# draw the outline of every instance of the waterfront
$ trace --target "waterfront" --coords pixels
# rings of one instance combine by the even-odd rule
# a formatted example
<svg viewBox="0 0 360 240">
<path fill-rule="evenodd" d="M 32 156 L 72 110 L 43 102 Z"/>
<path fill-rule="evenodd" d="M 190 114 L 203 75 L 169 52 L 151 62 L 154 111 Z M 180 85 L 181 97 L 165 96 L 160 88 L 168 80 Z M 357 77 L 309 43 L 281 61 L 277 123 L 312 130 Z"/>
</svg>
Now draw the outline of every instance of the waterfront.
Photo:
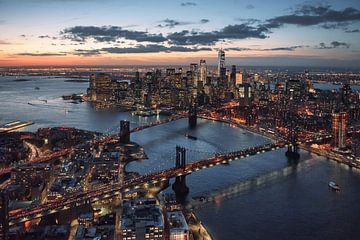
<svg viewBox="0 0 360 240">
<path fill-rule="evenodd" d="M 216 239 L 305 239 L 319 239 L 320 236 L 327 239 L 356 239 L 360 231 L 351 227 L 360 221 L 359 208 L 360 193 L 356 190 L 360 182 L 360 175 L 344 166 L 324 159 L 315 155 L 303 152 L 299 165 L 304 167 L 254 188 L 246 189 L 226 200 L 221 199 L 196 210 L 201 220 L 205 224 Z M 88 103 L 77 104 L 66 103 L 61 99 L 61 95 L 86 91 L 87 83 L 64 83 L 64 79 L 36 78 L 36 81 L 24 82 L 2 81 L 1 96 L 1 121 L 22 120 L 32 120 L 36 124 L 24 129 L 32 130 L 42 127 L 63 125 L 104 132 L 110 127 L 117 126 L 120 119 L 129 119 L 133 127 L 155 120 L 157 118 L 144 118 L 116 112 L 105 114 L 94 111 Z M 199 138 L 196 141 L 186 138 L 184 134 L 189 133 L 186 118 L 164 125 L 148 129 L 133 135 L 132 139 L 144 147 L 149 159 L 145 161 L 129 163 L 127 170 L 137 171 L 143 174 L 174 166 L 176 145 L 180 145 L 192 150 L 187 155 L 189 161 L 204 158 L 218 152 L 224 152 L 264 143 L 266 139 L 240 129 L 231 127 L 223 123 L 200 120 L 197 128 L 189 132 Z M 282 149 L 233 162 L 229 165 L 223 165 L 194 173 L 187 177 L 187 184 L 190 188 L 190 196 L 205 195 L 210 192 L 290 166 Z M 340 193 L 330 192 L 326 184 L 331 180 L 337 181 L 343 189 Z M 34 106 L 27 104 L 28 101 L 39 105 Z M 34 90 L 37 85 L 41 90 Z M 42 103 L 45 98 L 49 103 Z M 65 106 L 68 112 L 64 111 Z"/>
</svg>

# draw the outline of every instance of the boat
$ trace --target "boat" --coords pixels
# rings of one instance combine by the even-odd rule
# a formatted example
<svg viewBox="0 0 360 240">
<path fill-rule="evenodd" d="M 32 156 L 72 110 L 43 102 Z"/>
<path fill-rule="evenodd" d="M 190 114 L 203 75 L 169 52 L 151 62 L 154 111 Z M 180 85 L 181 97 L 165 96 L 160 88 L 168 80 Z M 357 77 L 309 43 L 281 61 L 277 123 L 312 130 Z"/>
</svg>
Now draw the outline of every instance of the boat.
<svg viewBox="0 0 360 240">
<path fill-rule="evenodd" d="M 340 186 L 334 182 L 330 181 L 329 183 L 329 187 L 334 190 L 336 191 L 340 191 Z"/>
<path fill-rule="evenodd" d="M 34 124 L 32 121 L 25 122 L 23 121 L 14 121 L 1 125 L 0 126 L 0 133 L 9 132 L 17 129 L 22 128 L 26 126 Z"/>
<path fill-rule="evenodd" d="M 190 139 L 195 140 L 197 140 L 197 137 L 187 134 L 185 136 Z"/>
<path fill-rule="evenodd" d="M 33 88 L 36 90 L 40 90 L 40 88 L 38 87 Z"/>
</svg>

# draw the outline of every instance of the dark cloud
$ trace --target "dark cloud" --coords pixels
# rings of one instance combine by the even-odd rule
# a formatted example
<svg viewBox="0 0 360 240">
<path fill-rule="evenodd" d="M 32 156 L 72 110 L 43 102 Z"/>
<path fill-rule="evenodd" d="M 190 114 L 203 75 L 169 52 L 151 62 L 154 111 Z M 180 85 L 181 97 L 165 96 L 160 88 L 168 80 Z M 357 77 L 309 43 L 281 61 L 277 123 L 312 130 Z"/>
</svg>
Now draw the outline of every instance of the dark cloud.
<svg viewBox="0 0 360 240">
<path fill-rule="evenodd" d="M 93 56 L 101 54 L 100 50 L 96 49 L 87 50 L 85 49 L 76 49 L 73 53 L 74 55 L 83 56 Z"/>
<path fill-rule="evenodd" d="M 206 51 L 210 51 L 213 49 L 204 47 L 202 48 L 194 48 L 179 46 L 172 46 L 168 47 L 161 45 L 158 44 L 142 45 L 141 44 L 134 47 L 119 48 L 117 47 L 103 48 L 100 50 L 109 53 L 123 54 L 128 53 L 148 53 L 169 52 L 191 52 Z"/>
<path fill-rule="evenodd" d="M 254 5 L 250 4 L 248 4 L 247 6 L 246 4 L 246 9 L 250 10 L 255 8 Z"/>
<path fill-rule="evenodd" d="M 194 6 L 198 5 L 194 2 L 184 2 L 180 4 L 182 7 L 190 6 Z"/>
<path fill-rule="evenodd" d="M 233 47 L 229 48 L 225 48 L 224 51 L 248 51 L 253 49 L 250 48 L 244 48 L 236 47 Z"/>
<path fill-rule="evenodd" d="M 3 24 L 7 23 L 6 22 L 5 20 L 0 20 L 0 25 Z"/>
<path fill-rule="evenodd" d="M 260 24 L 261 22 L 260 20 L 252 18 L 237 18 L 234 20 L 242 22 L 244 24 L 251 25 L 256 24 Z"/>
<path fill-rule="evenodd" d="M 20 53 L 15 55 L 24 56 L 64 56 L 68 54 L 65 53 Z"/>
<path fill-rule="evenodd" d="M 227 39 L 239 39 L 254 38 L 258 38 L 263 39 L 267 37 L 266 34 L 268 31 L 267 29 L 261 26 L 257 27 L 250 26 L 246 24 L 239 24 L 235 25 L 229 25 L 218 31 L 206 32 L 199 32 L 184 30 L 180 32 L 175 32 L 168 35 L 167 37 L 173 44 L 180 45 L 194 45 L 198 44 L 205 45 L 212 45 L 220 40 Z"/>
<path fill-rule="evenodd" d="M 189 22 L 179 21 L 171 19 L 166 19 L 161 21 L 161 24 L 157 25 L 157 27 L 166 28 L 173 28 L 177 26 L 187 25 L 192 24 L 198 24 L 196 23 L 198 22 Z M 200 24 L 205 24 L 209 22 L 211 20 L 207 19 L 201 19 L 198 23 Z"/>
<path fill-rule="evenodd" d="M 161 20 L 162 24 L 159 24 L 158 27 L 162 27 L 173 28 L 176 26 L 178 26 L 190 24 L 189 22 L 181 22 L 176 20 L 170 19 L 166 19 L 162 21 Z"/>
<path fill-rule="evenodd" d="M 294 51 L 296 49 L 305 48 L 310 46 L 304 45 L 295 45 L 297 46 L 283 47 L 269 48 L 265 49 L 259 48 L 240 48 L 236 47 L 230 48 L 226 48 L 223 50 L 228 51 Z"/>
<path fill-rule="evenodd" d="M 309 26 L 320 25 L 324 28 L 332 28 L 347 25 L 360 20 L 360 11 L 357 9 L 351 7 L 340 10 L 336 10 L 332 9 L 330 5 L 322 6 L 303 5 L 294 11 L 292 14 L 280 16 L 274 18 L 268 19 L 264 25 L 264 27 L 271 28 L 278 28 L 286 24 L 302 26 Z"/>
<path fill-rule="evenodd" d="M 104 26 L 100 27 L 92 26 L 77 26 L 69 28 L 62 31 L 61 33 L 65 38 L 70 39 L 74 41 L 83 42 L 88 39 L 94 39 L 100 42 L 110 42 L 115 41 L 121 38 L 130 40 L 134 40 L 138 42 L 153 42 L 157 43 L 166 41 L 166 38 L 161 34 L 152 34 L 145 32 L 141 31 L 137 31 L 127 30 L 122 28 L 118 26 Z"/>
<path fill-rule="evenodd" d="M 332 42 L 328 45 L 327 46 L 324 42 L 320 43 L 318 47 L 315 48 L 319 49 L 328 49 L 341 48 L 341 47 L 345 48 L 349 48 L 350 46 L 350 44 L 342 42 L 334 41 Z"/>
<path fill-rule="evenodd" d="M 305 48 L 310 46 L 299 45 L 295 45 L 297 46 L 284 47 L 270 48 L 266 49 L 262 49 L 262 51 L 294 51 L 296 49 Z"/>
<path fill-rule="evenodd" d="M 46 38 L 52 38 L 48 35 L 41 35 L 37 37 L 42 39 Z"/>
</svg>

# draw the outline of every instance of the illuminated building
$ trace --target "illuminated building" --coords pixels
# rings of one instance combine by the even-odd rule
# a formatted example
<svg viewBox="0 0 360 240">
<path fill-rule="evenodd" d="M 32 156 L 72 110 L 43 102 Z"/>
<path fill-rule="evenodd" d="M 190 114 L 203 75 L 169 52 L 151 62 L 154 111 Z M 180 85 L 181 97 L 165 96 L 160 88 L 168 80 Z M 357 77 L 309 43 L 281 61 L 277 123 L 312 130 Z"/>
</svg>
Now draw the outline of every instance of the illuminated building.
<svg viewBox="0 0 360 240">
<path fill-rule="evenodd" d="M 189 228 L 187 224 L 184 216 L 181 211 L 176 211 L 172 212 L 168 212 L 167 214 L 167 218 L 169 223 L 169 239 L 172 240 L 189 240 Z"/>
<path fill-rule="evenodd" d="M 8 220 L 8 197 L 6 191 L 2 190 L 0 192 L 0 239 L 5 240 L 9 239 L 8 238 L 9 223 Z"/>
<path fill-rule="evenodd" d="M 108 101 L 112 100 L 112 80 L 110 75 L 108 74 L 103 73 L 99 73 L 97 74 L 92 74 L 90 77 L 90 86 L 88 89 L 88 93 L 90 97 L 90 100 L 95 102 Z"/>
<path fill-rule="evenodd" d="M 300 98 L 302 94 L 302 91 L 303 87 L 301 82 L 302 81 L 298 80 L 291 79 L 286 82 L 286 90 L 289 97 L 289 100 L 295 100 Z"/>
<path fill-rule="evenodd" d="M 347 113 L 345 112 L 341 112 L 339 113 L 333 113 L 332 116 L 332 125 L 333 139 L 333 143 L 334 147 L 340 148 L 344 148 L 346 145 L 346 127 Z"/>
<path fill-rule="evenodd" d="M 250 84 L 246 83 L 244 84 L 240 84 L 238 87 L 239 100 L 240 106 L 247 106 L 251 105 L 252 97 L 252 88 Z"/>
<path fill-rule="evenodd" d="M 224 67 L 225 69 L 225 53 L 221 48 L 218 52 L 218 75 L 221 79 L 223 72 Z"/>
<path fill-rule="evenodd" d="M 122 237 L 123 240 L 143 239 L 164 240 L 163 230 L 164 232 L 164 220 L 160 205 L 157 204 L 155 199 L 137 199 L 126 201 L 124 203 L 121 225 Z"/>
<path fill-rule="evenodd" d="M 239 85 L 243 83 L 243 73 L 241 72 L 236 72 L 236 82 L 235 80 L 236 85 Z"/>
<path fill-rule="evenodd" d="M 204 85 L 206 82 L 207 74 L 207 70 L 206 61 L 204 60 L 200 60 L 200 72 L 199 81 L 201 81 Z"/>
<path fill-rule="evenodd" d="M 351 144 L 352 155 L 357 158 L 360 158 L 360 130 L 356 131 L 355 131 L 352 136 L 352 146 Z"/>
</svg>

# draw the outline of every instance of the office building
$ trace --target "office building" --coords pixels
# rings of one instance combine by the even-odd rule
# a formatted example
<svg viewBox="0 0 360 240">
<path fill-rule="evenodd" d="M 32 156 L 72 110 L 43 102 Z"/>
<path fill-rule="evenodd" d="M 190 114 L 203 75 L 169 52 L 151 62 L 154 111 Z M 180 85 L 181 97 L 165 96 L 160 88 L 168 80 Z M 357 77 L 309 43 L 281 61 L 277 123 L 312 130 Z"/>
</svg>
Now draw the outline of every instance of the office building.
<svg viewBox="0 0 360 240">
<path fill-rule="evenodd" d="M 199 81 L 200 81 L 204 84 L 206 83 L 207 75 L 207 70 L 206 61 L 204 60 L 200 60 L 200 69 L 199 74 L 200 72 Z"/>
<path fill-rule="evenodd" d="M 172 211 L 174 212 L 169 212 L 167 213 L 167 217 L 169 225 L 169 239 L 172 240 L 189 240 L 189 228 L 184 216 L 182 212 L 180 211 Z"/>
<path fill-rule="evenodd" d="M 135 239 L 144 240 L 150 239 L 155 240 L 164 240 L 164 218 L 161 209 L 160 205 L 158 205 L 155 199 L 149 198 L 151 199 L 137 199 L 125 201 L 123 205 L 123 210 L 121 226 L 122 236 L 122 240 L 131 240 Z"/>
<path fill-rule="evenodd" d="M 346 147 L 346 129 L 347 113 L 345 112 L 341 112 L 339 113 L 333 113 L 332 116 L 332 122 L 333 142 L 333 146 L 340 149 Z"/>
<path fill-rule="evenodd" d="M 236 72 L 236 76 L 235 80 L 236 78 L 235 83 L 237 85 L 239 85 L 243 83 L 243 73 L 241 72 Z"/>
<path fill-rule="evenodd" d="M 223 70 L 225 67 L 225 53 L 221 48 L 218 52 L 218 77 L 223 77 L 221 76 L 227 72 Z"/>
</svg>

